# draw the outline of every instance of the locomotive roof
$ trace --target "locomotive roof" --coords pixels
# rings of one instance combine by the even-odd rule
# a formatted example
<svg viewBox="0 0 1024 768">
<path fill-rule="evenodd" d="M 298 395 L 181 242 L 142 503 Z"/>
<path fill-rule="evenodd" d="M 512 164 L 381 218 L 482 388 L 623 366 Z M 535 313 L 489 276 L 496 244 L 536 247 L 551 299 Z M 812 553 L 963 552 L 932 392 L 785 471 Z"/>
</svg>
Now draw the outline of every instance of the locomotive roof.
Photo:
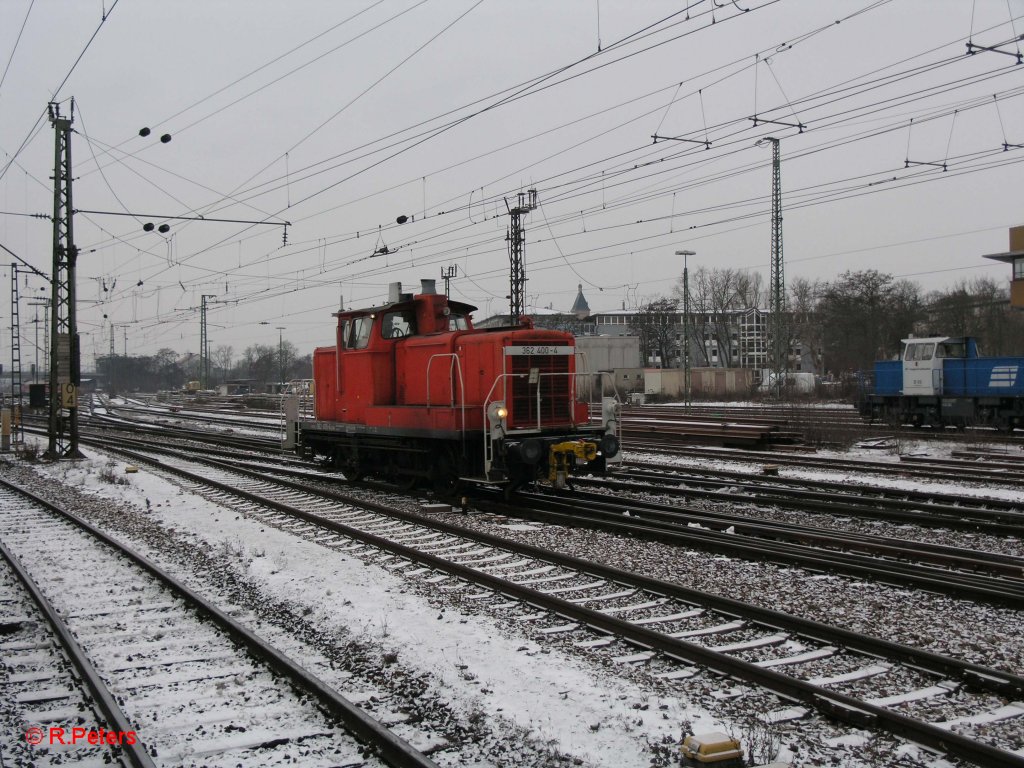
<svg viewBox="0 0 1024 768">
<path fill-rule="evenodd" d="M 336 317 L 350 315 L 371 313 L 373 314 L 399 308 L 407 308 L 415 306 L 415 297 L 411 299 L 370 307 L 365 307 L 341 310 L 331 314 Z M 461 302 L 453 301 L 449 299 L 447 303 L 452 312 L 457 312 L 463 314 L 468 315 L 477 310 L 478 307 Z"/>
<path fill-rule="evenodd" d="M 951 342 L 955 344 L 961 344 L 973 340 L 973 337 L 962 336 L 956 337 L 941 336 L 921 337 L 911 337 L 900 340 L 905 344 L 910 343 L 918 343 L 925 342 L 938 343 Z"/>
</svg>

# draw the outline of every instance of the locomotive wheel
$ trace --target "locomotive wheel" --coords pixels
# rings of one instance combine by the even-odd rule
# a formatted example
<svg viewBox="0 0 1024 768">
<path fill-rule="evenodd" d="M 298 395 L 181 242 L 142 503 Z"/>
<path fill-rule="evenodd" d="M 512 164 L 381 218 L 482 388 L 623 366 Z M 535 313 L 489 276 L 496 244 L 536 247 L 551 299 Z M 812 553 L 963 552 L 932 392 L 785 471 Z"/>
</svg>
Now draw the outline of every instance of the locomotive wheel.
<svg viewBox="0 0 1024 768">
<path fill-rule="evenodd" d="M 368 473 L 368 467 L 363 463 L 353 459 L 345 463 L 342 470 L 346 478 L 353 482 L 362 482 L 366 477 Z"/>
<path fill-rule="evenodd" d="M 464 485 L 459 476 L 456 461 L 450 451 L 443 451 L 431 469 L 430 477 L 433 490 L 438 495 L 443 497 L 457 495 Z"/>
<path fill-rule="evenodd" d="M 503 498 L 506 503 L 511 502 L 516 496 L 520 488 L 523 487 L 524 483 L 515 481 L 511 481 L 503 487 Z"/>
</svg>

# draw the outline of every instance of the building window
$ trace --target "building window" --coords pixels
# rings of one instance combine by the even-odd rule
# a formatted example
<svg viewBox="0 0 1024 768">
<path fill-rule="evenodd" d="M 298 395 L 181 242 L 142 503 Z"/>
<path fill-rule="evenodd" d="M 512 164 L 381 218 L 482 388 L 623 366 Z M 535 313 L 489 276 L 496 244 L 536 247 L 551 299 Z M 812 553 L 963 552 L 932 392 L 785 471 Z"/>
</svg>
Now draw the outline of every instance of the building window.
<svg viewBox="0 0 1024 768">
<path fill-rule="evenodd" d="M 1024 258 L 1016 258 L 1014 261 L 1014 267 L 1013 280 L 1024 280 Z"/>
</svg>

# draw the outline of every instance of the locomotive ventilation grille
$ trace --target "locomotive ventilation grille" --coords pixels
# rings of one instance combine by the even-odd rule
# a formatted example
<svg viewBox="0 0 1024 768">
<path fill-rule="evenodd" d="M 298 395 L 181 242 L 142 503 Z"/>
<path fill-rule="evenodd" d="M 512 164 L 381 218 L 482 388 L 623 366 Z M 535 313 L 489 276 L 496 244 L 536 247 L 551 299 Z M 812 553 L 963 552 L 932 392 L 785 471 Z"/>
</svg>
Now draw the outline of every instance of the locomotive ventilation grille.
<svg viewBox="0 0 1024 768">
<path fill-rule="evenodd" d="M 510 362 L 509 373 L 516 374 L 511 379 L 511 395 L 508 399 L 509 412 L 508 423 L 511 429 L 527 429 L 536 426 L 539 420 L 541 425 L 568 424 L 572 421 L 571 377 L 567 375 L 573 358 L 569 355 L 513 355 L 508 358 Z M 530 383 L 531 369 L 537 369 L 536 383 Z M 541 391 L 538 405 L 538 386 Z M 544 374 L 560 374 L 553 376 Z"/>
</svg>

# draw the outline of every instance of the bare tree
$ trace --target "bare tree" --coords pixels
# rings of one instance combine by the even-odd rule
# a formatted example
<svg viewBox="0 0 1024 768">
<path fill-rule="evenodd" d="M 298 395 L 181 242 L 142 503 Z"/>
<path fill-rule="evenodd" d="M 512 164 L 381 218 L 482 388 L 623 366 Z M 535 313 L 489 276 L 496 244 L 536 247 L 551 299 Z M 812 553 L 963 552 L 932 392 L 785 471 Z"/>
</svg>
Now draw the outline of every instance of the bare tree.
<svg viewBox="0 0 1024 768">
<path fill-rule="evenodd" d="M 179 354 L 170 348 L 161 348 L 154 358 L 154 365 L 161 380 L 161 386 L 167 388 L 178 387 L 182 385 L 185 374 L 183 367 L 179 363 Z"/>
<path fill-rule="evenodd" d="M 282 380 L 286 381 L 292 378 L 291 371 L 297 356 L 297 348 L 291 341 L 283 340 L 280 345 L 278 362 L 281 373 Z"/>
<path fill-rule="evenodd" d="M 711 295 L 711 272 L 704 267 L 699 267 L 693 274 L 689 288 L 690 298 L 689 303 L 690 339 L 686 340 L 692 350 L 695 346 L 698 351 L 698 360 L 703 359 L 703 366 L 710 366 L 710 347 L 704 340 L 710 337 L 710 330 L 713 325 L 713 313 Z M 683 293 L 681 278 L 675 289 L 677 295 L 681 298 Z"/>
<path fill-rule="evenodd" d="M 263 384 L 278 378 L 278 351 L 277 346 L 255 344 L 246 348 L 242 355 L 242 362 L 250 377 Z"/>
<path fill-rule="evenodd" d="M 895 281 L 892 275 L 872 270 L 854 272 L 848 271 L 841 274 L 838 279 L 824 286 L 819 304 L 826 357 L 830 368 L 839 371 L 869 370 L 875 360 L 891 358 L 900 352 L 900 341 L 915 329 L 915 323 L 921 318 L 922 306 L 918 285 L 905 280 Z"/>
<path fill-rule="evenodd" d="M 212 359 L 216 367 L 221 369 L 221 377 L 222 383 L 226 381 L 233 362 L 233 347 L 230 345 L 219 345 L 213 350 Z"/>
<path fill-rule="evenodd" d="M 291 363 L 290 378 L 304 379 L 308 379 L 312 378 L 312 354 L 308 353 L 300 357 L 294 357 Z"/>
<path fill-rule="evenodd" d="M 738 351 L 733 342 L 736 315 L 742 310 L 758 306 L 763 296 L 761 274 L 729 268 L 719 269 L 701 267 L 694 271 L 690 284 L 690 314 L 691 344 L 698 349 L 698 355 L 708 367 L 712 364 L 712 350 L 718 349 L 718 359 L 723 366 L 730 367 L 735 364 L 734 353 Z M 681 279 L 675 288 L 676 295 L 681 297 L 683 292 Z"/>
<path fill-rule="evenodd" d="M 1004 284 L 990 278 L 983 277 L 970 280 L 961 280 L 948 290 L 931 292 L 928 297 L 927 326 L 928 332 L 936 335 L 965 336 L 975 337 L 984 353 L 991 355 L 1018 355 L 1024 351 L 1022 336 L 1024 329 L 1024 317 L 1010 309 L 1008 302 L 1008 293 Z"/>
<path fill-rule="evenodd" d="M 662 367 L 670 367 L 668 363 L 670 350 L 674 347 L 673 338 L 678 320 L 678 312 L 675 300 L 667 298 L 660 298 L 649 302 L 641 307 L 631 320 L 631 329 L 640 339 L 642 359 L 647 360 L 650 356 L 659 355 Z"/>
<path fill-rule="evenodd" d="M 818 302 L 824 287 L 820 281 L 811 281 L 805 278 L 798 277 L 789 281 L 790 346 L 798 343 L 805 349 L 809 349 L 814 368 L 818 372 L 825 374 L 822 326 L 818 314 Z"/>
<path fill-rule="evenodd" d="M 737 308 L 742 309 L 767 305 L 766 293 L 763 287 L 763 279 L 760 272 L 736 270 L 734 279 Z"/>
</svg>

